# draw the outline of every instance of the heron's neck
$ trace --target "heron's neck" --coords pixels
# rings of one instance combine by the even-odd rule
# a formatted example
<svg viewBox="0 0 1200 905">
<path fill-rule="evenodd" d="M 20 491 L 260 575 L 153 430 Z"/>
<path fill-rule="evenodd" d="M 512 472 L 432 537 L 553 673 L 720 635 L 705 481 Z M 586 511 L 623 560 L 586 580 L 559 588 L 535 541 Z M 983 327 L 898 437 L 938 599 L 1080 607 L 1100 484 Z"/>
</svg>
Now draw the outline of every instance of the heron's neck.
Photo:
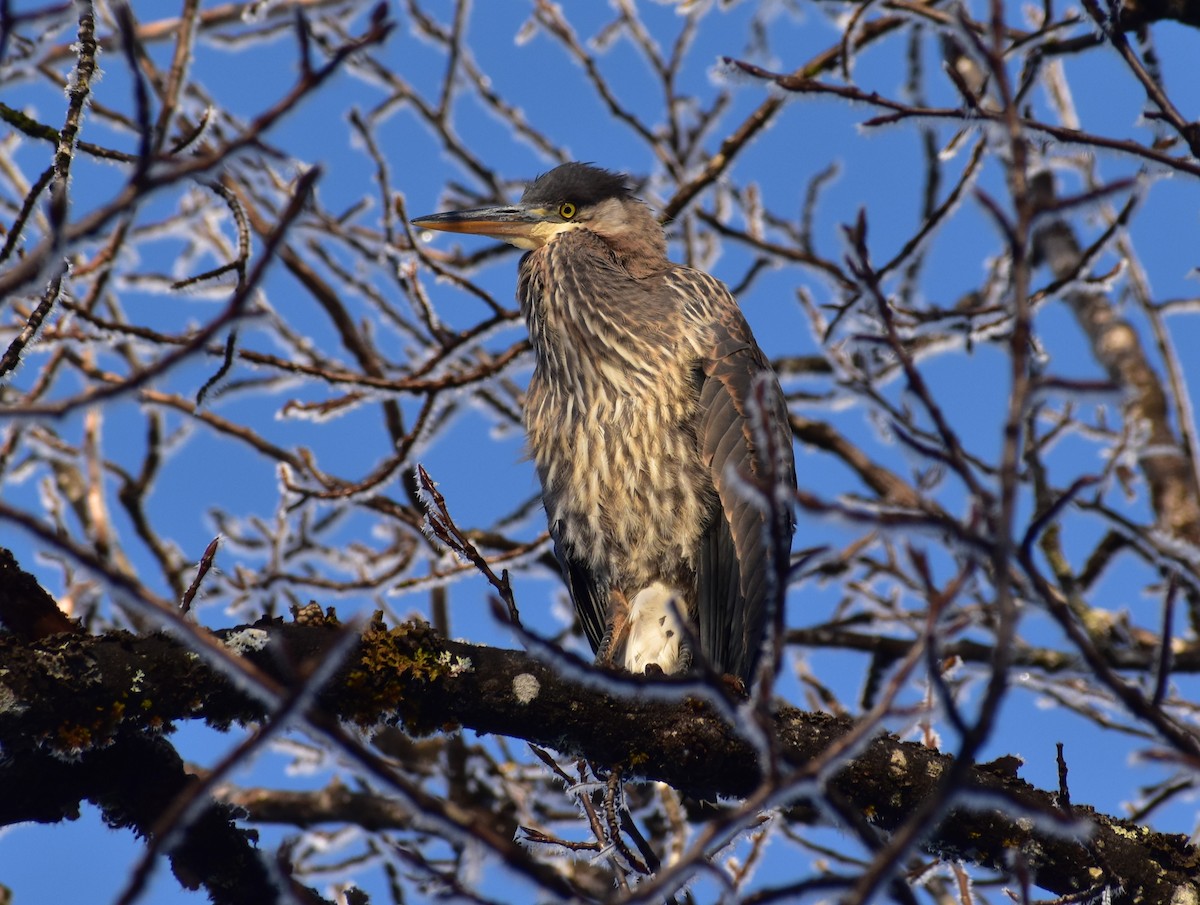
<svg viewBox="0 0 1200 905">
<path fill-rule="evenodd" d="M 654 386 L 654 378 L 665 363 L 681 353 L 675 297 L 655 291 L 658 284 L 651 274 L 641 279 L 626 271 L 599 238 L 576 233 L 527 254 L 521 263 L 518 293 L 540 372 L 554 386 L 583 394 L 607 392 L 623 395 Z"/>
<path fill-rule="evenodd" d="M 634 278 L 642 279 L 660 272 L 669 266 L 665 234 L 649 208 L 640 203 L 620 203 L 612 199 L 598 206 L 589 228 L 601 239 L 615 260 Z"/>
</svg>

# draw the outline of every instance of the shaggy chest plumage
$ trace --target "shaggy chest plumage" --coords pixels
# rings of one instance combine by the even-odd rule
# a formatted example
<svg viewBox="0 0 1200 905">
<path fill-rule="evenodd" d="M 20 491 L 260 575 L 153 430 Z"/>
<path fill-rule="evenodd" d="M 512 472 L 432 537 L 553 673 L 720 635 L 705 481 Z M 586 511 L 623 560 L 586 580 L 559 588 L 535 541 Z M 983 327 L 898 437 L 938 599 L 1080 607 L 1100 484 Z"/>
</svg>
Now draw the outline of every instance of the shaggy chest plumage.
<svg viewBox="0 0 1200 905">
<path fill-rule="evenodd" d="M 529 447 L 542 483 L 544 503 L 556 542 L 569 548 L 599 579 L 630 601 L 657 582 L 680 595 L 677 605 L 687 613 L 694 609 L 697 548 L 717 503 L 696 436 L 700 351 L 707 338 L 703 328 L 680 316 L 683 299 L 664 291 L 660 274 L 638 279 L 624 272 L 595 236 L 582 231 L 562 237 L 522 259 L 518 294 L 537 358 L 525 409 Z"/>
<path fill-rule="evenodd" d="M 778 550 L 791 537 L 791 524 L 765 524 L 763 482 L 773 482 L 772 499 L 796 486 L 788 414 L 784 395 L 734 298 L 722 283 L 699 271 L 669 263 L 665 232 L 623 175 L 582 163 L 565 163 L 531 181 L 518 203 L 451 211 L 414 219 L 421 228 L 494 236 L 527 251 L 520 264 L 518 294 L 537 360 L 524 407 L 529 448 L 539 474 L 556 558 L 598 663 L 635 672 L 686 673 L 697 656 L 705 667 L 748 687 L 754 678 L 768 626 L 779 621 L 782 581 L 789 567 Z"/>
</svg>

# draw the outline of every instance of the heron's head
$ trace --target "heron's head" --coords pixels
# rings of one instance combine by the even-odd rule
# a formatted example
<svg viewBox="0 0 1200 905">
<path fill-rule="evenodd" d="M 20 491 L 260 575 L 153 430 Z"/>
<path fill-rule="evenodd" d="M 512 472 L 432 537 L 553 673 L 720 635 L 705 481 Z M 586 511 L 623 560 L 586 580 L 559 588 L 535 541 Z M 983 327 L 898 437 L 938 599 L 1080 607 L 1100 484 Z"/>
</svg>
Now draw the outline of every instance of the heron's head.
<svg viewBox="0 0 1200 905">
<path fill-rule="evenodd" d="M 665 260 L 666 246 L 663 231 L 648 208 L 636 198 L 625 176 L 588 164 L 568 162 L 540 176 L 528 185 L 520 201 L 515 204 L 447 212 L 413 219 L 413 224 L 422 228 L 490 236 L 529 251 L 544 247 L 560 235 L 578 229 L 590 230 L 608 243 L 621 258 L 634 256 Z"/>
</svg>

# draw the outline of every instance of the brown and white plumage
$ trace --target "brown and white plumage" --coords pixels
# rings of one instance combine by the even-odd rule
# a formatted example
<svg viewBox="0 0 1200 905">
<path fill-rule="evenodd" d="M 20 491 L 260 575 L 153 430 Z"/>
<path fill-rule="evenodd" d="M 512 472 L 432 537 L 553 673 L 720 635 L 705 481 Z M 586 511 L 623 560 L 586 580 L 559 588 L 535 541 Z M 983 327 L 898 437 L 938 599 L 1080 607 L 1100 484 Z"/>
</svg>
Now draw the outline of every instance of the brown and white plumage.
<svg viewBox="0 0 1200 905">
<path fill-rule="evenodd" d="M 766 379 L 769 423 L 780 471 L 795 486 L 787 413 L 781 390 L 731 293 L 710 275 L 668 261 L 664 232 L 647 207 L 633 197 L 624 177 L 585 164 L 565 164 L 531 182 L 519 205 L 442 214 L 413 221 L 423 226 L 497 236 L 529 250 L 520 263 L 517 293 L 536 357 L 524 412 L 529 446 L 539 476 L 555 549 L 586 636 L 601 660 L 640 672 L 648 666 L 670 673 L 686 670 L 693 654 L 685 639 L 698 638 L 701 656 L 712 669 L 750 682 L 759 656 L 767 621 L 770 556 L 761 511 L 737 485 L 737 473 L 760 479 L 772 471 L 751 430 L 748 406 L 755 384 Z"/>
</svg>

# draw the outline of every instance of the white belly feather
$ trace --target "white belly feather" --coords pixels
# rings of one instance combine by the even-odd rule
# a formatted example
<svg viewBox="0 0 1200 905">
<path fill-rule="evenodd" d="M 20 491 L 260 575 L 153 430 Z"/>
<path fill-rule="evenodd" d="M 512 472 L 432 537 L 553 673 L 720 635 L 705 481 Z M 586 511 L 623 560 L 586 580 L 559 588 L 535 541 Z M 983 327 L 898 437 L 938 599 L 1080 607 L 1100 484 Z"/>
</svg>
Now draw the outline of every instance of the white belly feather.
<svg viewBox="0 0 1200 905">
<path fill-rule="evenodd" d="M 629 632 L 623 651 L 616 651 L 616 657 L 629 672 L 642 675 L 648 665 L 655 664 L 670 676 L 685 666 L 681 661 L 681 644 L 686 636 L 678 618 L 686 614 L 687 606 L 682 593 L 659 582 L 655 582 L 636 594 L 630 604 L 629 621 Z"/>
</svg>

